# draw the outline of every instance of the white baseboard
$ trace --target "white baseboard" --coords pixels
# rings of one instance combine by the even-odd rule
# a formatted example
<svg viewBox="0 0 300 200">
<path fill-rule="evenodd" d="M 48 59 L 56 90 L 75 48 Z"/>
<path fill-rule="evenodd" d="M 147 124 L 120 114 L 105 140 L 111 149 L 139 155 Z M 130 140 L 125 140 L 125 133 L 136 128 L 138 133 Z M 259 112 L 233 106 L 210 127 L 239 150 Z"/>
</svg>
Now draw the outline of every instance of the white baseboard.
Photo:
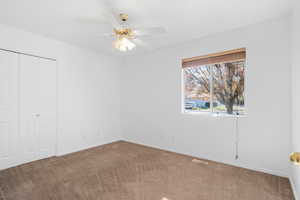
<svg viewBox="0 0 300 200">
<path fill-rule="evenodd" d="M 59 152 L 55 155 L 58 156 L 62 156 L 73 153 L 77 152 L 91 148 L 107 144 L 115 142 L 120 141 L 120 139 L 116 140 L 106 141 L 105 142 L 97 144 L 89 145 L 82 147 L 81 147 L 74 149 L 66 151 Z"/>
<path fill-rule="evenodd" d="M 295 200 L 300 200 L 300 197 L 298 195 L 295 184 L 292 177 L 289 177 L 289 179 L 293 192 Z"/>
<path fill-rule="evenodd" d="M 267 169 L 255 166 L 250 166 L 252 165 L 247 164 L 237 161 L 238 162 L 233 161 L 216 159 L 217 158 L 210 158 L 203 156 L 193 155 L 189 153 L 185 152 L 179 152 L 173 149 L 166 148 L 162 148 L 162 147 L 146 143 L 141 142 L 134 139 L 130 139 L 126 138 L 123 140 L 126 141 L 134 143 L 151 147 L 155 148 L 172 152 L 198 158 L 212 161 L 221 163 L 238 167 L 250 170 L 261 172 L 273 175 L 282 177 L 289 178 L 289 174 L 283 173 L 282 171 L 274 170 Z"/>
<path fill-rule="evenodd" d="M 227 164 L 242 168 L 255 171 L 262 172 L 264 173 L 273 175 L 282 177 L 289 178 L 289 174 L 287 174 L 277 170 L 272 170 L 259 167 L 255 166 L 252 166 L 248 164 L 246 164 L 235 162 L 224 162 L 224 164 Z M 217 160 L 216 162 L 218 162 Z"/>
</svg>

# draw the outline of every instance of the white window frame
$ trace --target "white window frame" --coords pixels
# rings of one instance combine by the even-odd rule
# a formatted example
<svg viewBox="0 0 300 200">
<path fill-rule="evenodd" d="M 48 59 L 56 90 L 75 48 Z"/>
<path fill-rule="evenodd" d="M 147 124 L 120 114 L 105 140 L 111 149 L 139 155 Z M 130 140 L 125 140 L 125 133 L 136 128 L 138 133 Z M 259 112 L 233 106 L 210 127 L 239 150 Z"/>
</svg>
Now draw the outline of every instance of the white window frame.
<svg viewBox="0 0 300 200">
<path fill-rule="evenodd" d="M 185 115 L 206 115 L 216 117 L 235 117 L 233 118 L 240 117 L 246 117 L 247 113 L 247 109 L 246 102 L 248 101 L 245 101 L 244 106 L 244 114 L 240 115 L 233 114 L 229 114 L 224 112 L 218 112 L 220 113 L 214 112 L 213 111 L 213 106 L 211 106 L 212 105 L 213 85 L 212 83 L 213 79 L 211 75 L 210 78 L 210 94 L 211 96 L 210 101 L 210 111 L 187 111 L 185 108 L 185 82 L 184 69 L 180 64 L 181 76 L 181 113 Z M 247 75 L 246 77 L 247 71 L 247 59 L 245 59 L 245 63 L 244 80 L 245 78 L 244 85 L 244 96 L 246 100 L 247 98 L 246 91 Z M 210 69 L 210 74 L 212 72 L 211 66 Z M 218 64 L 222 64 L 226 62 L 221 62 Z"/>
</svg>

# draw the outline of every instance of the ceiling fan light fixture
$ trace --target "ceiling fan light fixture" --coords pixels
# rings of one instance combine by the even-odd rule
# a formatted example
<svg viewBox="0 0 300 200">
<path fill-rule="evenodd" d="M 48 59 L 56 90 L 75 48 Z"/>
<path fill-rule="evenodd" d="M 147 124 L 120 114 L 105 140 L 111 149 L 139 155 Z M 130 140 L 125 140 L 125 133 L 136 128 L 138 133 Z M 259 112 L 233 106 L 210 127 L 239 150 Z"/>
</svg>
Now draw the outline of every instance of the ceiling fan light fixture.
<svg viewBox="0 0 300 200">
<path fill-rule="evenodd" d="M 128 39 L 124 37 L 120 37 L 122 38 L 117 38 L 113 43 L 114 48 L 118 49 L 119 50 L 124 52 L 127 51 L 131 50 L 136 47 L 136 45 Z"/>
<path fill-rule="evenodd" d="M 138 37 L 143 36 L 152 36 L 156 35 L 163 34 L 165 33 L 165 29 L 162 27 L 143 28 L 141 29 L 134 29 L 131 24 L 128 24 L 128 20 L 129 18 L 128 14 L 123 13 L 119 14 L 119 16 L 117 19 L 115 13 L 111 12 L 111 16 L 112 18 L 111 23 L 113 26 L 113 32 L 108 34 L 106 34 L 102 35 L 106 37 L 108 36 L 112 36 L 116 39 L 112 42 L 112 46 L 120 51 L 124 52 L 129 51 L 133 49 L 138 45 L 146 47 L 148 46 Z"/>
</svg>

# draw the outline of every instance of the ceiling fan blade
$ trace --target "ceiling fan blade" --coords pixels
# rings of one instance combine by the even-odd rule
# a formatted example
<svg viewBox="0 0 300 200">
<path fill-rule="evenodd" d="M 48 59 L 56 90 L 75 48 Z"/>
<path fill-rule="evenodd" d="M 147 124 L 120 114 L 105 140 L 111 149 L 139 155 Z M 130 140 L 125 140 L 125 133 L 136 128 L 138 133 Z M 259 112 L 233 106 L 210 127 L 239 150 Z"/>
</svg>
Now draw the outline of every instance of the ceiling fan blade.
<svg viewBox="0 0 300 200">
<path fill-rule="evenodd" d="M 165 28 L 161 27 L 153 27 L 151 28 L 139 29 L 135 29 L 134 31 L 135 35 L 140 36 L 144 36 L 148 35 L 146 36 L 150 35 L 150 36 L 154 35 L 158 35 L 165 34 L 167 32 Z"/>
<path fill-rule="evenodd" d="M 144 49 L 150 51 L 154 49 L 150 46 L 150 44 L 146 42 L 145 41 L 138 38 L 134 38 L 136 39 L 132 39 L 131 41 L 138 46 L 143 48 Z"/>
<path fill-rule="evenodd" d="M 104 15 L 108 18 L 110 23 L 111 23 L 113 27 L 117 28 L 121 27 L 121 23 L 118 12 L 117 11 L 113 5 L 110 3 L 113 1 L 107 0 L 101 0 L 101 3 L 106 10 L 105 14 Z"/>
<path fill-rule="evenodd" d="M 97 16 L 93 18 L 91 17 L 83 17 L 74 19 L 73 23 L 78 24 L 83 26 L 92 27 L 98 27 L 102 26 L 111 27 L 119 27 L 120 25 L 116 22 L 115 21 L 111 15 L 110 16 L 106 14 L 102 14 L 102 15 Z M 69 21 L 68 23 L 70 23 Z"/>
<path fill-rule="evenodd" d="M 103 33 L 105 34 L 101 34 L 96 37 L 100 38 L 111 38 L 115 37 L 115 34 L 111 33 Z"/>
<path fill-rule="evenodd" d="M 79 23 L 83 25 L 98 25 L 105 24 L 109 24 L 108 20 L 103 18 L 100 19 L 96 18 L 80 18 L 76 19 L 76 22 Z"/>
<path fill-rule="evenodd" d="M 148 44 L 142 40 L 138 38 L 133 39 L 131 41 L 137 45 L 142 46 L 148 46 Z"/>
</svg>

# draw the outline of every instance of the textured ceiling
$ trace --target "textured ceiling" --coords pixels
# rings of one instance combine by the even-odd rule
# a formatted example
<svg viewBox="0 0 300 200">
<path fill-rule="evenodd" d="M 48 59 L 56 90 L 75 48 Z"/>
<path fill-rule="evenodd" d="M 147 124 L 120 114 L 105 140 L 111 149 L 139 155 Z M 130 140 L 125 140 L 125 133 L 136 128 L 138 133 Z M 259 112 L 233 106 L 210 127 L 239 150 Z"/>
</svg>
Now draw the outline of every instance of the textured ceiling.
<svg viewBox="0 0 300 200">
<path fill-rule="evenodd" d="M 112 38 L 106 38 L 102 37 L 103 33 L 111 33 L 112 27 L 107 17 L 102 17 L 108 12 L 107 3 L 117 13 L 123 12 L 129 14 L 130 18 L 129 21 L 133 27 L 140 28 L 162 26 L 166 28 L 167 33 L 161 36 L 141 38 L 147 45 L 142 47 L 138 47 L 131 53 L 143 52 L 153 49 L 184 42 L 210 34 L 218 32 L 232 29 L 255 23 L 287 14 L 290 9 L 290 0 L 189 0 L 185 1 L 181 0 L 22 0 L 0 0 L 0 23 L 14 26 L 21 29 L 51 37 L 60 40 L 77 45 L 106 53 L 113 54 L 117 53 L 111 46 Z"/>
</svg>

